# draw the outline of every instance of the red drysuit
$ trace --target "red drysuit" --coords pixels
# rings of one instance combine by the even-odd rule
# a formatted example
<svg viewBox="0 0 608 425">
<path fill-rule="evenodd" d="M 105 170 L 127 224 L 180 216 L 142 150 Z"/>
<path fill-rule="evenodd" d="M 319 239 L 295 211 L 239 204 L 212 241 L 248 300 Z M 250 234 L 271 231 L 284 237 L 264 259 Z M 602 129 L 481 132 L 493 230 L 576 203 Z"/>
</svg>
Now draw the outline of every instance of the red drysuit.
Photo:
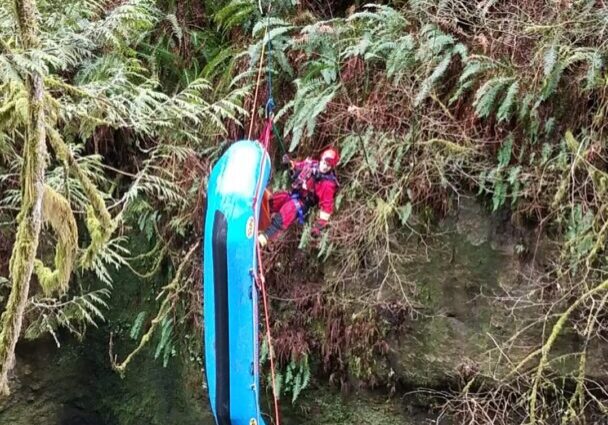
<svg viewBox="0 0 608 425">
<path fill-rule="evenodd" d="M 270 200 L 270 211 L 274 214 L 270 225 L 264 232 L 265 238 L 274 239 L 298 219 L 302 224 L 310 208 L 319 205 L 319 214 L 312 231 L 313 236 L 319 236 L 321 231 L 325 227 L 334 208 L 335 195 L 338 188 L 338 182 L 334 170 L 322 174 L 319 170 L 319 162 L 308 158 L 300 162 L 290 161 L 293 170 L 291 191 L 280 191 L 273 194 Z"/>
</svg>

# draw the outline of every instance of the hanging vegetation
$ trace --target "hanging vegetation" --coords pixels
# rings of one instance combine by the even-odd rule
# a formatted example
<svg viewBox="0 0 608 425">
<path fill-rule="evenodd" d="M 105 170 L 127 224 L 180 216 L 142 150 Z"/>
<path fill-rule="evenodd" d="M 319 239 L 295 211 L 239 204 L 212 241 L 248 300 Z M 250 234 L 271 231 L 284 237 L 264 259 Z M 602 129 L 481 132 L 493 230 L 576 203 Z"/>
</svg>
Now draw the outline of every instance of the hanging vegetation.
<svg viewBox="0 0 608 425">
<path fill-rule="evenodd" d="M 476 372 L 442 394 L 444 411 L 467 423 L 573 423 L 591 411 L 606 411 L 606 390 L 588 379 L 588 347 L 604 341 L 607 327 L 608 159 L 605 118 L 608 113 L 608 7 L 603 1 L 511 1 L 413 0 L 364 5 L 354 2 L 228 0 L 217 2 L 92 1 L 15 0 L 15 9 L 0 4 L 0 217 L 15 240 L 10 265 L 10 294 L 4 311 L 0 341 L 1 386 L 5 390 L 24 314 L 29 315 L 28 338 L 65 327 L 78 336 L 104 318 L 114 268 L 129 267 L 145 282 L 166 271 L 168 285 L 145 285 L 152 303 L 134 314 L 130 337 L 136 341 L 131 354 L 113 351 L 114 368 L 125 375 L 128 363 L 156 338 L 154 354 L 166 363 L 186 337 L 200 331 L 200 262 L 195 249 L 200 238 L 207 172 L 228 141 L 243 137 L 250 123 L 259 131 L 262 107 L 251 116 L 254 78 L 264 45 L 274 52 L 267 71 L 273 75 L 277 125 L 289 151 L 305 157 L 332 143 L 341 149 L 340 190 L 330 229 L 319 241 L 313 241 L 308 224 L 295 239 L 289 236 L 270 254 L 273 306 L 275 350 L 279 365 L 279 393 L 295 402 L 316 376 L 347 387 L 349 380 L 395 389 L 394 374 L 376 366 L 389 356 L 388 337 L 426 306 L 419 287 L 401 273 L 413 256 L 403 250 L 406 240 L 417 240 L 426 250 L 438 220 L 456 210 L 463 195 L 474 197 L 492 213 L 503 214 L 515 224 L 534 228 L 550 248 L 546 267 L 525 275 L 517 294 L 504 290 L 502 307 L 514 317 L 525 316 L 524 328 L 538 331 L 531 337 L 523 331 L 496 343 L 504 373 Z M 555 352 L 556 340 L 568 332 L 582 342 L 560 357 Z M 575 370 L 561 376 L 553 367 L 559 357 L 575 360 Z M 536 339 L 523 357 L 513 349 L 524 337 Z M 93 274 L 92 284 L 69 287 L 70 278 Z M 137 237 L 153 247 L 147 252 L 128 252 Z M 273 187 L 285 187 L 288 175 L 277 169 Z M 536 247 L 521 246 L 521 255 L 535 256 Z M 283 151 L 279 143 L 271 154 L 279 159 Z"/>
</svg>

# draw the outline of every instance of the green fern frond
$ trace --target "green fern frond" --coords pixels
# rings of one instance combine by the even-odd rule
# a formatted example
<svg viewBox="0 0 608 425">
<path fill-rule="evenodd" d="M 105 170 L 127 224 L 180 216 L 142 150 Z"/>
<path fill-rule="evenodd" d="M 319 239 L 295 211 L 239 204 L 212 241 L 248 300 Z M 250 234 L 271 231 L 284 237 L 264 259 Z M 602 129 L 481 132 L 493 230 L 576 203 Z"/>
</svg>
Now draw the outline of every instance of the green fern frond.
<svg viewBox="0 0 608 425">
<path fill-rule="evenodd" d="M 314 79 L 308 81 L 296 80 L 297 92 L 293 104 L 293 114 L 287 121 L 284 130 L 285 134 L 291 133 L 292 138 L 289 151 L 293 151 L 298 145 L 306 129 L 307 135 L 311 136 L 316 125 L 317 116 L 324 111 L 328 103 L 332 100 L 340 86 L 336 85 L 325 87 L 324 80 Z"/>
<path fill-rule="evenodd" d="M 234 27 L 242 25 L 251 20 L 256 13 L 257 9 L 253 1 L 249 0 L 233 0 L 213 14 L 213 21 L 220 27 L 228 30 Z"/>
<path fill-rule="evenodd" d="M 460 56 L 461 60 L 466 61 L 468 57 L 468 49 L 466 45 L 461 43 L 456 43 L 451 50 L 452 55 L 456 55 L 456 54 Z"/>
<path fill-rule="evenodd" d="M 288 365 L 286 369 L 284 383 L 285 385 L 291 384 L 293 379 L 294 379 L 294 363 L 292 360 Z"/>
<path fill-rule="evenodd" d="M 283 389 L 284 375 L 280 372 L 276 372 L 275 376 L 274 389 L 274 394 L 278 401 L 279 400 L 280 400 Z M 272 377 L 269 373 L 268 380 L 268 387 L 272 388 L 273 386 Z"/>
<path fill-rule="evenodd" d="M 525 120 L 529 117 L 532 107 L 532 102 L 534 98 L 534 94 L 532 93 L 527 93 L 524 97 L 523 101 L 521 102 L 517 118 L 518 121 L 521 122 Z"/>
<path fill-rule="evenodd" d="M 513 77 L 495 77 L 487 81 L 477 91 L 473 105 L 475 108 L 476 114 L 481 118 L 487 118 L 491 113 L 495 109 L 499 94 L 503 91 L 508 84 L 513 82 Z"/>
<path fill-rule="evenodd" d="M 351 133 L 344 137 L 341 141 L 340 145 L 341 151 L 341 157 L 340 164 L 344 165 L 348 164 L 356 154 L 360 152 L 359 134 Z"/>
<path fill-rule="evenodd" d="M 545 78 L 539 101 L 545 101 L 555 93 L 557 89 L 562 76 L 565 69 L 564 63 L 558 61 L 553 67 L 549 75 Z"/>
<path fill-rule="evenodd" d="M 302 249 L 306 248 L 309 244 L 312 238 L 311 233 L 311 227 L 309 223 L 306 223 L 303 228 L 302 232 L 298 246 L 298 249 Z"/>
<path fill-rule="evenodd" d="M 351 57 L 357 57 L 355 56 L 366 57 L 368 54 L 368 50 L 372 44 L 370 39 L 371 35 L 369 33 L 365 33 L 358 41 L 355 45 L 349 46 L 342 52 L 341 57 L 343 59 L 347 59 Z"/>
<path fill-rule="evenodd" d="M 599 52 L 595 51 L 591 55 L 589 59 L 589 66 L 588 71 L 586 77 L 586 89 L 590 90 L 594 88 L 598 85 L 598 80 L 600 80 L 600 76 L 602 69 L 604 69 L 605 64 L 602 56 Z"/>
<path fill-rule="evenodd" d="M 511 159 L 512 150 L 513 144 L 513 136 L 511 133 L 502 144 L 499 150 L 498 155 L 498 167 L 499 169 L 507 167 Z"/>
<path fill-rule="evenodd" d="M 429 77 L 426 78 L 421 85 L 421 88 L 414 101 L 414 105 L 417 106 L 421 104 L 428 96 L 431 90 L 437 82 L 446 72 L 450 64 L 452 59 L 451 55 L 446 55 L 439 63 L 435 68 Z"/>
<path fill-rule="evenodd" d="M 554 45 L 547 49 L 543 56 L 543 70 L 545 76 L 548 76 L 553 72 L 558 61 L 558 51 L 557 46 Z"/>
<path fill-rule="evenodd" d="M 418 50 L 416 54 L 416 59 L 421 62 L 432 60 L 435 60 L 438 55 L 445 50 L 452 47 L 455 43 L 453 36 L 446 34 L 433 24 L 427 24 L 420 30 L 421 42 Z"/>
<path fill-rule="evenodd" d="M 90 268 L 94 273 L 100 282 L 111 288 L 112 288 L 112 278 L 108 267 L 112 267 L 116 270 L 120 267 L 127 264 L 125 257 L 131 252 L 126 247 L 126 237 L 117 237 L 119 238 L 112 239 L 99 248 L 95 256 L 92 256 Z"/>
<path fill-rule="evenodd" d="M 398 84 L 404 73 L 407 70 L 415 64 L 415 53 L 414 55 L 415 43 L 414 39 L 411 35 L 407 35 L 399 38 L 396 42 L 391 42 L 392 46 L 388 50 L 386 64 L 387 77 L 393 80 L 393 84 Z"/>
<path fill-rule="evenodd" d="M 465 58 L 463 59 L 464 67 L 459 77 L 456 91 L 449 100 L 449 104 L 452 104 L 459 99 L 472 88 L 483 75 L 489 71 L 494 70 L 497 66 L 486 57 L 477 55 L 478 56 Z"/>
<path fill-rule="evenodd" d="M 171 24 L 172 34 L 178 41 L 181 45 L 181 43 L 183 39 L 183 31 L 180 24 L 179 23 L 175 14 L 166 14 L 165 19 Z"/>
<path fill-rule="evenodd" d="M 171 349 L 170 343 L 173 331 L 173 319 L 166 317 L 162 320 L 161 327 L 161 333 L 160 338 L 155 351 L 154 358 L 157 359 L 163 351 L 168 350 L 166 349 Z"/>
<path fill-rule="evenodd" d="M 130 0 L 112 9 L 103 20 L 95 21 L 91 22 L 86 28 L 83 35 L 100 47 L 109 45 L 119 49 L 122 46 L 131 44 L 136 37 L 140 37 L 143 32 L 150 30 L 162 18 L 159 12 L 155 7 L 155 2 L 152 0 Z"/>
<path fill-rule="evenodd" d="M 498 110 L 497 115 L 498 122 L 507 121 L 511 117 L 513 112 L 512 110 L 514 105 L 516 105 L 516 97 L 519 92 L 519 81 L 514 81 L 508 88 L 504 99 Z"/>
<path fill-rule="evenodd" d="M 25 338 L 34 339 L 48 333 L 53 336 L 58 346 L 61 344 L 58 339 L 57 330 L 62 327 L 67 329 L 81 339 L 84 335 L 87 325 L 97 327 L 97 322 L 106 320 L 101 310 L 109 308 L 107 302 L 111 292 L 107 289 L 102 289 L 75 296 L 67 300 L 60 301 L 56 299 L 34 296 L 30 302 L 30 308 L 36 313 L 32 315 L 34 319 L 29 325 L 25 332 Z"/>
<path fill-rule="evenodd" d="M 252 36 L 258 36 L 262 34 L 266 30 L 270 33 L 273 29 L 288 28 L 292 28 L 291 23 L 283 19 L 275 17 L 270 17 L 261 20 L 257 22 L 252 31 Z M 274 37 L 268 37 L 271 39 Z"/>
<path fill-rule="evenodd" d="M 141 311 L 136 317 L 136 318 L 131 327 L 129 335 L 131 339 L 135 340 L 139 339 L 139 336 L 143 327 L 144 321 L 147 315 L 147 311 Z"/>
</svg>

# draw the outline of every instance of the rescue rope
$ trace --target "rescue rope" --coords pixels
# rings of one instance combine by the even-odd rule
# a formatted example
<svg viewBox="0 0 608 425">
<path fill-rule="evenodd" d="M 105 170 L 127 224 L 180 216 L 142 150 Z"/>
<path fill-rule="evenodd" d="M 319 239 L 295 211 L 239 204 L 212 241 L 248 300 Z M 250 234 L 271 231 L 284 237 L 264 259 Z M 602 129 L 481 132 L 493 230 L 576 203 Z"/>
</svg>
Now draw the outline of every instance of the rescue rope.
<svg viewBox="0 0 608 425">
<path fill-rule="evenodd" d="M 258 68 L 257 76 L 255 85 L 255 89 L 253 103 L 250 116 L 250 124 L 247 139 L 251 141 L 251 136 L 253 129 L 254 117 L 257 104 L 258 93 L 261 80 L 263 63 L 263 59 L 265 51 L 265 44 L 263 44 L 260 56 L 260 60 Z M 267 25 L 264 34 L 264 38 L 266 38 L 268 31 L 268 27 Z"/>
<path fill-rule="evenodd" d="M 275 424 L 280 425 L 279 406 L 276 385 L 276 374 L 274 360 L 274 348 L 272 342 L 270 323 L 270 317 L 268 305 L 268 297 L 266 289 L 263 260 L 260 247 L 256 240 L 254 248 L 257 259 L 258 270 L 254 274 L 257 284 L 261 290 L 264 309 L 266 336 L 269 351 L 269 355 L 271 374 L 271 379 L 275 416 Z M 261 136 L 261 143 L 267 153 L 271 137 L 272 117 L 268 118 Z M 255 193 L 256 198 L 253 204 L 255 206 L 261 190 L 261 182 L 264 174 L 265 162 L 263 157 L 260 166 L 260 171 Z M 258 230 L 257 221 L 256 222 L 254 237 L 257 237 Z"/>
<path fill-rule="evenodd" d="M 264 309 L 265 324 L 266 330 L 266 338 L 268 346 L 271 374 L 271 381 L 274 404 L 275 424 L 280 425 L 280 421 L 278 397 L 276 385 L 276 374 L 274 360 L 274 348 L 272 342 L 270 323 L 270 317 L 268 305 L 268 297 L 266 289 L 264 268 L 261 250 L 257 242 L 258 226 L 258 220 L 256 220 L 254 236 L 256 240 L 254 247 L 257 263 L 258 270 L 253 273 L 256 283 L 261 290 Z M 260 137 L 260 141 L 265 151 L 268 152 L 273 127 L 273 117 L 272 110 L 274 107 L 274 102 L 272 98 L 272 87 L 270 63 L 271 59 L 271 41 L 269 38 L 262 46 L 255 87 L 254 97 L 251 114 L 251 119 L 248 134 L 249 140 L 253 131 L 254 114 L 256 110 L 259 90 L 260 87 L 266 44 L 268 44 L 268 55 L 267 59 L 268 73 L 268 96 L 265 108 L 265 113 L 266 123 Z M 253 202 L 253 208 L 257 203 L 257 201 L 260 196 L 262 181 L 265 169 L 265 158 L 263 157 L 260 164 L 260 169 Z M 263 41 L 267 36 L 269 24 L 269 15 L 271 4 L 269 4 L 267 12 L 267 24 L 265 29 Z"/>
<path fill-rule="evenodd" d="M 261 251 L 258 247 L 257 251 L 258 263 L 258 276 L 260 283 L 262 295 L 264 310 L 267 343 L 269 348 L 269 357 L 271 369 L 271 376 L 275 415 L 275 421 L 276 425 L 280 425 L 279 405 L 278 400 L 279 396 L 276 391 L 276 374 L 274 360 L 274 348 L 272 342 L 270 327 L 270 317 L 268 305 L 268 297 L 265 282 L 265 277 L 263 269 L 263 260 L 261 255 Z"/>
<path fill-rule="evenodd" d="M 266 337 L 269 350 L 269 355 L 271 374 L 271 380 L 274 403 L 275 417 L 275 424 L 280 425 L 279 406 L 276 385 L 276 374 L 274 360 L 274 348 L 272 342 L 270 323 L 270 317 L 268 305 L 268 297 L 265 282 L 264 266 L 260 247 L 256 240 L 254 247 L 257 259 L 258 270 L 254 274 L 257 285 L 261 288 L 263 302 L 266 332 Z M 272 117 L 268 118 L 261 137 L 261 143 L 267 153 L 271 135 Z M 255 193 L 255 198 L 253 204 L 255 206 L 260 195 L 262 178 L 264 173 L 265 163 L 264 158 L 262 158 L 258 180 Z M 257 221 L 256 222 L 254 237 L 257 237 L 258 230 Z"/>
</svg>

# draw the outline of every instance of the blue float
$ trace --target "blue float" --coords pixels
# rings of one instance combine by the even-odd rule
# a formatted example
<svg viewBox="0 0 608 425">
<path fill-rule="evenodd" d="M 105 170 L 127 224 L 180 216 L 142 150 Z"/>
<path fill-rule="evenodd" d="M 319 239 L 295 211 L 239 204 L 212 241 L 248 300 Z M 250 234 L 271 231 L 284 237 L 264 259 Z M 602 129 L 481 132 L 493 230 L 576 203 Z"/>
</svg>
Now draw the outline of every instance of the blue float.
<svg viewBox="0 0 608 425">
<path fill-rule="evenodd" d="M 204 244 L 204 331 L 206 375 L 211 406 L 217 425 L 264 425 L 259 404 L 259 368 L 258 345 L 259 340 L 258 311 L 258 295 L 253 273 L 257 271 L 256 240 L 262 194 L 268 182 L 271 164 L 267 151 L 256 141 L 244 140 L 233 143 L 213 167 L 208 183 L 207 209 L 205 221 Z"/>
</svg>

